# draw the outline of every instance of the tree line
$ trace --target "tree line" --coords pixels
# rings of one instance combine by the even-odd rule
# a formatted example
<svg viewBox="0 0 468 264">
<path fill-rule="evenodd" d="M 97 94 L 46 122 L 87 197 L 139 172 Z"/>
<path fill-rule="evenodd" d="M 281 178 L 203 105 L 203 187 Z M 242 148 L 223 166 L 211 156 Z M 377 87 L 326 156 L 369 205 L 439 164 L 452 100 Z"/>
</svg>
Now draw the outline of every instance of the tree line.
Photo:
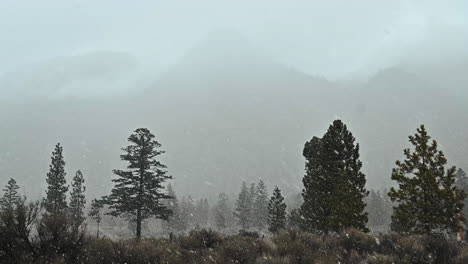
<svg viewBox="0 0 468 264">
<path fill-rule="evenodd" d="M 270 195 L 263 180 L 249 184 L 243 182 L 232 211 L 228 195 L 220 193 L 217 202 L 211 209 L 216 228 L 224 231 L 233 221 L 240 230 L 266 230 L 276 233 L 288 227 L 321 234 L 338 233 L 351 227 L 368 233 L 370 226 L 389 218 L 391 231 L 413 234 L 450 233 L 463 237 L 467 212 L 465 192 L 468 188 L 468 179 L 463 170 L 447 166 L 447 159 L 435 140 L 431 140 L 423 124 L 418 128 L 415 135 L 408 136 L 412 147 L 404 150 L 404 160 L 396 162 L 390 178 L 397 184 L 387 192 L 371 192 L 366 189 L 366 177 L 362 171 L 362 163 L 359 152 L 359 144 L 342 120 L 335 120 L 322 137 L 314 137 L 305 143 L 303 154 L 305 158 L 305 174 L 303 178 L 302 203 L 288 213 L 282 191 L 276 186 Z M 201 199 L 194 204 L 188 199 L 178 200 L 174 190 L 168 181 L 172 179 L 165 165 L 158 159 L 164 152 L 153 134 L 147 128 L 139 128 L 128 137 L 129 145 L 122 148 L 121 160 L 127 163 L 126 170 L 114 169 L 113 187 L 110 194 L 91 201 L 91 207 L 87 214 L 98 225 L 97 234 L 105 215 L 124 218 L 133 226 L 137 240 L 144 236 L 144 222 L 148 219 L 161 219 L 169 234 L 206 227 L 210 208 L 206 199 Z M 46 176 L 47 187 L 46 194 L 42 201 L 31 201 L 18 194 L 19 187 L 14 179 L 9 179 L 0 202 L 0 255 L 12 254 L 17 250 L 28 250 L 33 258 L 48 254 L 67 254 L 73 256 L 74 249 L 82 243 L 86 233 L 86 215 L 85 180 L 81 171 L 77 171 L 72 179 L 71 190 L 66 181 L 65 163 L 62 146 L 57 144 L 52 154 L 49 170 Z M 393 212 L 389 216 L 389 210 L 381 210 L 390 206 Z"/>
</svg>

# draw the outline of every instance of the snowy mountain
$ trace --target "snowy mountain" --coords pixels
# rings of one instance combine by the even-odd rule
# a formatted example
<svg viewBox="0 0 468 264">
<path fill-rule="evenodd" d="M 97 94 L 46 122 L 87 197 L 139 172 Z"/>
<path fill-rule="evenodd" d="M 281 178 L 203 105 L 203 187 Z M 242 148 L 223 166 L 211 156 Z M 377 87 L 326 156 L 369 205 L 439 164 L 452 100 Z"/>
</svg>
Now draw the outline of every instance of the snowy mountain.
<svg viewBox="0 0 468 264">
<path fill-rule="evenodd" d="M 466 113 L 466 107 L 454 93 L 444 93 L 438 84 L 399 67 L 382 70 L 365 83 L 349 85 L 345 83 L 337 83 L 305 74 L 271 59 L 252 43 L 236 33 L 223 31 L 213 33 L 199 43 L 176 65 L 161 77 L 150 81 L 148 86 L 140 86 L 131 82 L 125 85 L 135 86 L 123 96 L 106 98 L 96 96 L 91 100 L 76 100 L 71 97 L 61 97 L 55 100 L 42 100 L 20 105 L 1 104 L 0 120 L 2 135 L 0 139 L 0 175 L 15 176 L 19 182 L 38 182 L 37 188 L 26 190 L 30 192 L 43 191 L 43 180 L 53 146 L 57 141 L 63 144 L 70 178 L 74 170 L 82 169 L 86 177 L 90 194 L 103 195 L 110 189 L 111 170 L 123 166 L 119 158 L 120 148 L 125 145 L 127 136 L 137 127 L 147 127 L 154 132 L 166 152 L 163 159 L 174 178 L 177 191 L 188 193 L 195 189 L 200 193 L 210 193 L 214 196 L 216 191 L 236 192 L 242 180 L 252 181 L 262 177 L 269 186 L 280 185 L 287 193 L 300 192 L 304 167 L 302 151 L 304 143 L 314 136 L 321 136 L 334 118 L 342 118 L 360 143 L 362 158 L 370 187 L 381 187 L 390 183 L 390 172 L 395 160 L 401 158 L 403 148 L 408 146 L 407 138 L 421 122 L 426 124 L 432 136 L 438 140 L 452 164 L 467 168 L 467 142 L 466 134 L 468 123 L 462 113 Z M 52 87 L 50 91 L 79 86 L 73 83 L 85 83 L 89 80 L 99 80 L 105 90 L 115 87 L 116 78 L 132 70 L 124 57 L 116 61 L 86 60 L 82 65 L 93 64 L 97 69 L 80 66 L 71 67 L 57 85 L 44 81 L 40 87 Z M 24 91 L 35 88 L 33 84 L 24 83 Z M 440 108 L 441 99 L 446 107 Z"/>
</svg>

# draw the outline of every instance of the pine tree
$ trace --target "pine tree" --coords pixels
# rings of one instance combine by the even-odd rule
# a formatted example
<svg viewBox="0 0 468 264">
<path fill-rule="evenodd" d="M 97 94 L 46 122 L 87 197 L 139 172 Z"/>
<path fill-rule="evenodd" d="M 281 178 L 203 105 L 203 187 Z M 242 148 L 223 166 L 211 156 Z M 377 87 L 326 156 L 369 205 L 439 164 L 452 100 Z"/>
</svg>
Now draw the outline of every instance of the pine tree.
<svg viewBox="0 0 468 264">
<path fill-rule="evenodd" d="M 72 223 L 72 226 L 75 231 L 78 231 L 78 229 L 82 224 L 85 219 L 84 213 L 84 209 L 86 205 L 85 194 L 84 194 L 86 189 L 84 185 L 84 178 L 82 173 L 79 169 L 75 175 L 73 179 L 72 186 L 72 190 L 70 194 L 70 200 L 69 207 L 70 215 Z"/>
<path fill-rule="evenodd" d="M 253 212 L 254 220 L 253 222 L 255 227 L 260 230 L 264 230 L 268 225 L 268 202 L 269 204 L 268 192 L 267 188 L 265 184 L 262 180 L 259 180 L 259 181 L 256 188 L 255 198 L 253 206 Z"/>
<path fill-rule="evenodd" d="M 241 189 L 236 202 L 236 208 L 234 214 L 237 220 L 238 224 L 241 228 L 243 230 L 248 230 L 250 227 L 250 220 L 251 208 L 250 193 L 246 183 L 242 181 Z"/>
<path fill-rule="evenodd" d="M 68 190 L 68 186 L 66 186 L 65 171 L 65 162 L 63 156 L 63 149 L 59 143 L 55 146 L 55 150 L 52 154 L 50 167 L 48 172 L 46 181 L 48 185 L 46 193 L 46 197 L 44 201 L 45 208 L 48 213 L 52 215 L 62 214 L 68 209 L 66 198 L 66 194 Z"/>
<path fill-rule="evenodd" d="M 171 233 L 173 232 L 177 232 L 182 231 L 185 229 L 182 225 L 181 215 L 179 203 L 175 192 L 171 184 L 168 184 L 167 189 L 167 193 L 171 198 L 167 200 L 167 207 L 171 212 L 172 210 L 172 215 L 170 215 L 167 221 L 167 227 Z"/>
<path fill-rule="evenodd" d="M 167 175 L 166 166 L 159 162 L 156 158 L 165 152 L 159 149 L 161 146 L 159 142 L 154 139 L 155 136 L 146 128 L 138 128 L 134 133 L 129 136 L 128 141 L 132 144 L 122 149 L 126 154 L 121 155 L 121 160 L 129 162 L 128 170 L 113 170 L 113 173 L 119 178 L 112 180 L 115 184 L 110 195 L 104 198 L 109 205 L 110 215 L 115 216 L 123 215 L 133 217 L 136 222 L 136 238 L 140 240 L 141 236 L 142 222 L 150 217 L 160 218 L 166 220 L 172 212 L 164 204 L 164 199 L 168 199 L 171 197 L 163 192 L 164 188 L 164 182 L 172 177 Z"/>
<path fill-rule="evenodd" d="M 44 206 L 46 210 L 42 217 L 37 230 L 41 241 L 41 248 L 49 254 L 54 255 L 59 255 L 64 254 L 73 245 L 76 247 L 80 242 L 83 237 L 75 232 L 71 232 L 69 218 L 69 210 L 66 199 L 66 194 L 68 190 L 68 186 L 66 184 L 65 162 L 63 156 L 63 150 L 59 143 L 57 144 L 52 154 L 51 161 L 47 175 L 47 185 L 46 197 L 43 202 Z"/>
<path fill-rule="evenodd" d="M 91 203 L 91 208 L 88 214 L 92 220 L 93 219 L 96 223 L 97 225 L 97 229 L 96 238 L 99 238 L 100 232 L 100 223 L 102 222 L 103 218 L 102 211 L 104 206 L 104 202 L 102 200 L 94 199 L 93 199 Z"/>
<path fill-rule="evenodd" d="M 12 177 L 8 182 L 4 190 L 3 188 L 4 193 L 2 198 L 0 198 L 0 211 L 4 212 L 9 210 L 12 211 L 15 207 L 15 206 L 20 200 L 20 196 L 18 195 L 18 191 L 19 187 L 16 182 Z"/>
<path fill-rule="evenodd" d="M 215 222 L 218 229 L 220 231 L 226 228 L 227 226 L 227 220 L 229 212 L 230 211 L 228 205 L 228 198 L 226 194 L 224 193 L 220 193 L 218 197 L 218 199 L 217 203 L 215 207 L 214 218 L 215 216 Z"/>
<path fill-rule="evenodd" d="M 303 228 L 309 231 L 315 230 L 327 233 L 331 231 L 337 232 L 351 227 L 366 231 L 367 215 L 365 211 L 365 205 L 364 198 L 369 194 L 365 187 L 366 181 L 365 175 L 361 171 L 362 163 L 359 159 L 359 144 L 354 145 L 355 139 L 344 123 L 336 119 L 321 139 L 316 137 L 305 144 L 303 154 L 306 159 L 306 174 L 303 179 L 304 188 L 302 194 L 304 201 L 301 207 L 301 215 L 303 219 Z"/>
<path fill-rule="evenodd" d="M 276 233 L 286 227 L 286 205 L 284 201 L 284 198 L 281 193 L 280 189 L 276 186 L 273 193 L 272 197 L 270 199 L 268 206 L 268 211 L 269 217 L 268 222 L 269 226 L 268 230 L 271 232 Z"/>
<path fill-rule="evenodd" d="M 254 227 L 256 220 L 257 215 L 255 214 L 254 209 L 254 205 L 256 198 L 256 187 L 255 183 L 251 183 L 249 188 L 248 191 L 248 195 L 247 202 L 249 210 L 248 215 L 248 219 L 250 227 Z"/>
<path fill-rule="evenodd" d="M 458 189 L 462 191 L 466 194 L 468 194 L 468 177 L 463 169 L 459 168 L 456 173 L 456 185 Z M 468 217 L 468 197 L 464 199 L 463 216 L 465 217 L 465 221 Z"/>
<path fill-rule="evenodd" d="M 297 229 L 302 228 L 302 218 L 300 214 L 300 209 L 296 208 L 292 210 L 291 210 L 288 216 L 287 226 L 290 228 Z"/>
<path fill-rule="evenodd" d="M 442 151 L 438 150 L 437 142 L 434 140 L 430 142 L 431 138 L 422 124 L 414 136 L 409 136 L 409 141 L 414 147 L 414 151 L 407 149 L 404 150 L 405 160 L 396 162 L 396 168 L 393 169 L 391 178 L 397 182 L 399 186 L 398 190 L 392 187 L 389 193 L 391 200 L 398 203 L 394 210 L 392 217 L 392 229 L 396 231 L 400 231 L 412 233 L 427 234 L 437 231 L 441 231 L 450 230 L 456 232 L 459 228 L 459 224 L 464 219 L 460 213 L 463 208 L 463 200 L 465 196 L 463 192 L 458 190 L 455 185 L 455 167 L 446 169 L 447 160 Z"/>
</svg>

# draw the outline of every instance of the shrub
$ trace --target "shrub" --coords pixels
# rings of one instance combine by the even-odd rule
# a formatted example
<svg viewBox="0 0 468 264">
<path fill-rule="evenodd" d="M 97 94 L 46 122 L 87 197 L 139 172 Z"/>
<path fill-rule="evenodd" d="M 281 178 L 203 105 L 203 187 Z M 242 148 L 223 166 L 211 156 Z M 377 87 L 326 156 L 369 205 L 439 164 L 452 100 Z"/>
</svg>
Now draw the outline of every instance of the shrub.
<svg viewBox="0 0 468 264">
<path fill-rule="evenodd" d="M 260 234 L 258 232 L 252 231 L 240 230 L 238 235 L 244 237 L 250 237 L 256 239 L 260 238 Z"/>
<path fill-rule="evenodd" d="M 342 234 L 338 240 L 338 244 L 337 246 L 341 247 L 348 252 L 352 252 L 350 251 L 353 250 L 360 254 L 371 253 L 375 251 L 377 246 L 376 238 L 355 229 L 349 229 Z"/>
<path fill-rule="evenodd" d="M 433 235 L 428 238 L 426 250 L 431 253 L 434 259 L 435 259 L 434 263 L 439 264 L 451 263 L 455 263 L 456 256 L 458 256 L 461 250 L 458 242 L 454 241 L 449 241 L 440 235 Z"/>
<path fill-rule="evenodd" d="M 225 240 L 220 250 L 221 263 L 231 263 L 246 264 L 255 263 L 256 259 L 262 257 L 268 250 L 267 245 L 262 241 L 249 237 L 241 237 L 234 237 Z"/>
<path fill-rule="evenodd" d="M 183 236 L 179 238 L 179 242 L 182 248 L 189 249 L 206 249 L 218 247 L 223 241 L 223 238 L 220 233 L 214 232 L 216 231 L 203 229 L 201 230 L 194 230 L 190 232 L 188 236 Z"/>
<path fill-rule="evenodd" d="M 319 249 L 323 246 L 323 242 L 319 236 L 314 234 L 301 232 L 292 229 L 285 232 L 283 232 L 273 238 L 273 242 L 275 243 L 276 247 L 276 251 L 279 256 L 283 257 L 287 257 L 290 263 L 309 263 L 314 262 L 313 259 L 317 258 L 319 254 Z"/>
<path fill-rule="evenodd" d="M 397 257 L 392 255 L 388 255 L 374 254 L 375 255 L 371 255 L 367 256 L 366 261 L 366 263 L 371 264 L 387 264 L 402 263 L 400 262 L 399 262 Z"/>
<path fill-rule="evenodd" d="M 409 236 L 395 237 L 394 243 L 396 244 L 396 252 L 401 260 L 405 263 L 427 263 L 429 258 L 430 258 L 429 254 L 426 250 L 426 246 L 425 241 L 427 238 L 422 236 L 416 235 L 407 235 Z"/>
<path fill-rule="evenodd" d="M 14 206 L 0 212 L 0 258 L 3 262 L 1 263 L 30 263 L 35 261 L 38 257 L 39 246 L 32 240 L 31 233 L 38 220 L 40 208 L 39 202 L 27 202 L 25 198 L 20 198 Z"/>
</svg>

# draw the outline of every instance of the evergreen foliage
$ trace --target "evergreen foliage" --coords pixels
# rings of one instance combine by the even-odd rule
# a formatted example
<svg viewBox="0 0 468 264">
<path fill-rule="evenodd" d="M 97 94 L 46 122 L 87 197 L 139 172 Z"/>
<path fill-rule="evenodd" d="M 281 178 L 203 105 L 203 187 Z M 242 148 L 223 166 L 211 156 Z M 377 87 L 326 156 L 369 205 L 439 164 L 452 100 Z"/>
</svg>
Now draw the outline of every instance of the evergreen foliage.
<svg viewBox="0 0 468 264">
<path fill-rule="evenodd" d="M 167 227 L 170 233 L 175 232 L 180 232 L 185 230 L 186 228 L 183 219 L 180 218 L 182 217 L 180 205 L 175 192 L 171 184 L 168 184 L 167 189 L 167 193 L 171 198 L 167 200 L 167 207 L 172 213 L 168 218 L 167 223 Z"/>
<path fill-rule="evenodd" d="M 268 204 L 269 202 L 268 191 L 265 183 L 260 179 L 256 186 L 256 190 L 255 197 L 253 204 L 253 221 L 254 227 L 259 230 L 263 230 L 267 228 L 268 224 Z"/>
<path fill-rule="evenodd" d="M 34 230 L 40 218 L 40 202 L 31 202 L 27 201 L 26 197 L 18 197 L 15 195 L 11 196 L 10 188 L 6 187 L 4 196 L 15 198 L 9 201 L 13 202 L 0 211 L 0 263 L 36 263 L 35 260 L 37 259 L 40 252 L 40 248 L 37 244 L 37 239 Z M 17 185 L 9 182 L 9 187 L 15 186 Z"/>
<path fill-rule="evenodd" d="M 365 175 L 361 171 L 362 163 L 359 158 L 359 144 L 355 144 L 355 139 L 344 123 L 336 119 L 321 139 L 317 137 L 306 143 L 303 152 L 306 162 L 306 174 L 303 179 L 304 188 L 302 193 L 304 201 L 301 207 L 301 215 L 303 219 L 303 228 L 308 231 L 318 231 L 327 233 L 331 231 L 337 232 L 349 228 L 355 228 L 366 231 L 367 216 L 364 199 L 369 194 L 365 187 L 366 181 Z"/>
<path fill-rule="evenodd" d="M 247 201 L 248 213 L 248 218 L 249 226 L 250 228 L 255 227 L 256 218 L 257 216 L 255 212 L 254 211 L 254 205 L 256 198 L 256 185 L 255 183 L 251 183 L 249 188 L 248 189 Z"/>
<path fill-rule="evenodd" d="M 93 199 L 91 203 L 91 207 L 89 212 L 88 215 L 91 219 L 95 221 L 97 225 L 96 238 L 99 238 L 100 234 L 100 225 L 103 219 L 103 213 L 102 211 L 104 207 L 104 203 L 102 200 L 94 199 Z"/>
<path fill-rule="evenodd" d="M 19 197 L 18 192 L 19 187 L 16 182 L 12 177 L 8 182 L 4 190 L 3 188 L 4 193 L 2 197 L 1 199 L 0 197 L 0 210 L 3 211 L 12 210 L 20 199 L 20 195 Z"/>
<path fill-rule="evenodd" d="M 68 186 L 66 185 L 66 181 L 65 162 L 63 156 L 63 149 L 59 142 L 55 147 L 55 149 L 52 154 L 51 161 L 47 175 L 46 183 L 48 184 L 46 193 L 46 197 L 44 201 L 45 208 L 49 214 L 54 215 L 62 214 L 68 209 L 66 198 L 66 194 L 68 190 Z"/>
<path fill-rule="evenodd" d="M 463 169 L 459 168 L 456 173 L 456 185 L 458 189 L 462 191 L 466 194 L 468 194 L 468 177 Z M 463 211 L 463 215 L 466 221 L 468 217 L 468 197 L 465 197 L 464 202 Z"/>
<path fill-rule="evenodd" d="M 295 208 L 290 211 L 288 215 L 287 224 L 288 228 L 297 229 L 301 229 L 303 225 L 302 221 L 302 217 L 300 213 L 300 209 L 299 208 Z"/>
<path fill-rule="evenodd" d="M 273 193 L 272 197 L 270 199 L 268 206 L 268 216 L 269 214 L 268 223 L 269 225 L 268 230 L 271 232 L 276 233 L 281 230 L 283 230 L 286 226 L 286 205 L 284 201 L 284 198 L 281 193 L 280 189 L 276 186 Z"/>
<path fill-rule="evenodd" d="M 136 221 L 136 238 L 140 240 L 143 220 L 153 217 L 167 220 L 172 213 L 164 203 L 164 199 L 170 199 L 171 197 L 163 192 L 164 188 L 164 182 L 172 178 L 164 169 L 167 167 L 155 158 L 164 153 L 164 151 L 160 150 L 161 144 L 155 140 L 155 136 L 146 128 L 139 128 L 130 135 L 128 141 L 132 144 L 122 149 L 125 153 L 121 156 L 121 160 L 128 162 L 127 170 L 114 170 L 113 172 L 119 178 L 112 180 L 115 184 L 110 195 L 104 198 L 109 205 L 110 213 L 113 217 L 123 215 L 132 218 Z"/>
<path fill-rule="evenodd" d="M 47 254 L 59 256 L 68 252 L 72 252 L 78 248 L 84 237 L 84 233 L 75 232 L 76 230 L 70 220 L 69 208 L 66 199 L 66 194 L 68 190 L 66 183 L 65 162 L 63 156 L 63 150 L 59 143 L 57 144 L 52 154 L 51 161 L 47 175 L 47 185 L 46 197 L 43 202 L 44 206 L 46 210 L 41 219 L 37 228 L 38 233 L 41 245 L 41 250 Z"/>
<path fill-rule="evenodd" d="M 397 182 L 399 188 L 392 188 L 388 194 L 393 201 L 399 203 L 394 209 L 392 217 L 392 229 L 396 231 L 423 234 L 429 234 L 435 232 L 442 232 L 447 230 L 455 232 L 459 230 L 463 217 L 460 213 L 463 209 L 463 200 L 466 195 L 455 186 L 455 167 L 446 169 L 447 160 L 443 152 L 438 150 L 438 144 L 434 139 L 431 143 L 431 138 L 428 134 L 424 125 L 421 125 L 414 136 L 409 136 L 410 143 L 414 146 L 414 150 L 404 149 L 405 161 L 396 161 L 396 167 L 393 169 L 391 179 Z"/>
<path fill-rule="evenodd" d="M 76 232 L 86 218 L 84 213 L 84 209 L 86 205 L 85 194 L 84 178 L 82 173 L 79 169 L 75 175 L 73 179 L 72 186 L 72 190 L 70 194 L 70 200 L 69 207 L 70 215 L 72 223 L 72 227 Z"/>
<path fill-rule="evenodd" d="M 234 214 L 235 218 L 236 217 L 238 225 L 240 226 L 242 230 L 246 230 L 250 228 L 251 226 L 250 220 L 251 214 L 251 206 L 250 193 L 248 188 L 246 182 L 242 182 L 241 189 L 240 193 L 238 194 L 238 198 L 236 202 L 236 206 Z"/>
</svg>

